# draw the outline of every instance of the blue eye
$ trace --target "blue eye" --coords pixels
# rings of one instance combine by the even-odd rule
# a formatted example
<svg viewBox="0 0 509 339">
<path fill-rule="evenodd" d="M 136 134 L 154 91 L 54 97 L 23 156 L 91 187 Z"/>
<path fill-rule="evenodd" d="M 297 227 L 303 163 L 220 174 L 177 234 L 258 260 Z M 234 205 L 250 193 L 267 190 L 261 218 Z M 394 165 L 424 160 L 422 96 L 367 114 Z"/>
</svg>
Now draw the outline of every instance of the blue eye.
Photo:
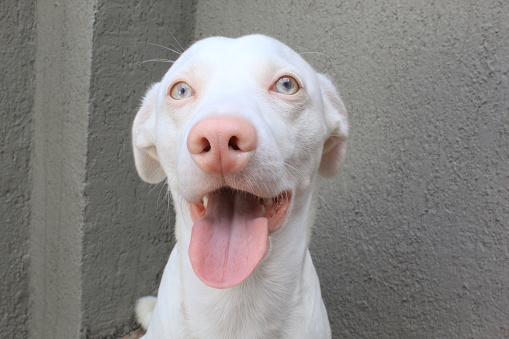
<svg viewBox="0 0 509 339">
<path fill-rule="evenodd" d="M 169 93 L 172 98 L 176 100 L 179 100 L 187 98 L 193 95 L 194 93 L 193 89 L 185 82 L 179 82 L 175 84 L 174 84 Z"/>
<path fill-rule="evenodd" d="M 296 93 L 297 93 L 300 88 L 298 83 L 293 77 L 289 76 L 284 76 L 280 78 L 279 78 L 274 85 L 273 90 L 276 92 L 287 95 L 292 95 Z"/>
</svg>

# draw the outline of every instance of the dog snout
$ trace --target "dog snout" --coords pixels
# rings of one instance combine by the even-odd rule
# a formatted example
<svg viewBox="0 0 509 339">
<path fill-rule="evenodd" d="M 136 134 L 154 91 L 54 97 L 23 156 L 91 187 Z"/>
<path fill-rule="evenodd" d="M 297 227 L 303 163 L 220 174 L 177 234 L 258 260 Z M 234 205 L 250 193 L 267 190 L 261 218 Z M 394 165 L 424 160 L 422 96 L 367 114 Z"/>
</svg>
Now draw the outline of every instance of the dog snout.
<svg viewBox="0 0 509 339">
<path fill-rule="evenodd" d="M 192 127 L 188 136 L 187 143 L 187 147 L 193 160 L 202 171 L 211 174 L 220 174 L 223 176 L 243 170 L 254 154 L 257 144 L 257 134 L 253 125 L 248 121 L 242 118 L 236 117 L 211 117 L 202 120 Z"/>
</svg>

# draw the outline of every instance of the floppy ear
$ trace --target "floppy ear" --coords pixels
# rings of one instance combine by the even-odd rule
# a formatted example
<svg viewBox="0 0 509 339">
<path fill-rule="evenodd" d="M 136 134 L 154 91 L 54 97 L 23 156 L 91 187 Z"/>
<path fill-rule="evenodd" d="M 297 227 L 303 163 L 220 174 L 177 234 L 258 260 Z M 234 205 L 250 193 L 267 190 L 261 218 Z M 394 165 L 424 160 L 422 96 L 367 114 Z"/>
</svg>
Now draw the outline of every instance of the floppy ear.
<svg viewBox="0 0 509 339">
<path fill-rule="evenodd" d="M 160 83 L 156 83 L 148 90 L 144 98 L 141 106 L 133 122 L 132 135 L 133 150 L 136 168 L 140 177 L 145 181 L 151 183 L 158 183 L 167 177 L 160 165 L 155 144 L 155 112 L 156 108 L 158 91 Z"/>
<path fill-rule="evenodd" d="M 318 74 L 318 77 L 323 96 L 325 120 L 327 129 L 328 137 L 324 143 L 322 157 L 319 169 L 319 174 L 326 177 L 331 177 L 337 174 L 344 160 L 346 153 L 346 141 L 348 137 L 348 119 L 346 109 L 335 87 L 329 78 L 322 74 Z"/>
</svg>

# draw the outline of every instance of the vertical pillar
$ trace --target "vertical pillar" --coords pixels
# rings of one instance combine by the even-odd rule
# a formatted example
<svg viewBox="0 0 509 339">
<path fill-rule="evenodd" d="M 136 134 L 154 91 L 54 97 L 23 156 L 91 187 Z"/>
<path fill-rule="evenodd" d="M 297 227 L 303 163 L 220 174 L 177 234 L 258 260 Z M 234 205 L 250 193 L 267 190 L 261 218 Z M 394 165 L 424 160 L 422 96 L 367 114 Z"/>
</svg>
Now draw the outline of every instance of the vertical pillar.
<svg viewBox="0 0 509 339">
<path fill-rule="evenodd" d="M 30 338 L 78 338 L 82 325 L 82 267 L 84 211 L 86 200 L 83 194 L 86 180 L 87 138 L 88 121 L 90 112 L 90 86 L 95 0 L 82 1 L 74 0 L 59 1 L 38 0 L 36 13 L 37 31 L 36 45 L 34 119 L 32 165 L 33 177 L 30 244 Z"/>
<path fill-rule="evenodd" d="M 194 31 L 194 1 L 150 1 L 68 0 L 61 1 L 37 0 L 37 37 L 32 168 L 33 172 L 30 243 L 30 338 L 99 338 L 119 336 L 133 327 L 133 309 L 136 299 L 155 291 L 173 243 L 173 215 L 164 184 L 154 187 L 140 181 L 135 170 L 131 152 L 131 124 L 142 97 L 150 84 L 160 80 L 171 63 L 143 63 L 151 59 L 176 59 L 178 55 L 153 43 L 175 49 L 188 45 Z"/>
</svg>

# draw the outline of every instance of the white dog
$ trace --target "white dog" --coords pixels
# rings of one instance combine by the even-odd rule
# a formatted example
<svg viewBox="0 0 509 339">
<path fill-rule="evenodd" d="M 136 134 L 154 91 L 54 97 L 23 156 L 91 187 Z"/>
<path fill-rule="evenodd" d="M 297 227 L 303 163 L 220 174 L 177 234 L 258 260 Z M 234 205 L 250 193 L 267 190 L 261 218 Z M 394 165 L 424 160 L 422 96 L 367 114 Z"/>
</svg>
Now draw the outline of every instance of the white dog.
<svg viewBox="0 0 509 339">
<path fill-rule="evenodd" d="M 142 298 L 137 305 L 137 318 L 146 329 L 145 339 L 180 338 L 234 339 L 259 338 L 331 338 L 331 333 L 327 313 L 322 300 L 319 282 L 308 248 L 316 201 L 315 185 L 317 173 L 328 177 L 336 174 L 345 156 L 348 127 L 346 110 L 331 81 L 323 75 L 318 73 L 295 52 L 285 45 L 267 36 L 253 35 L 235 39 L 216 37 L 199 41 L 182 54 L 161 80 L 149 89 L 134 122 L 133 143 L 136 166 L 141 178 L 150 183 L 156 183 L 166 179 L 175 205 L 177 242 L 164 271 L 157 299 L 150 297 Z"/>
</svg>

